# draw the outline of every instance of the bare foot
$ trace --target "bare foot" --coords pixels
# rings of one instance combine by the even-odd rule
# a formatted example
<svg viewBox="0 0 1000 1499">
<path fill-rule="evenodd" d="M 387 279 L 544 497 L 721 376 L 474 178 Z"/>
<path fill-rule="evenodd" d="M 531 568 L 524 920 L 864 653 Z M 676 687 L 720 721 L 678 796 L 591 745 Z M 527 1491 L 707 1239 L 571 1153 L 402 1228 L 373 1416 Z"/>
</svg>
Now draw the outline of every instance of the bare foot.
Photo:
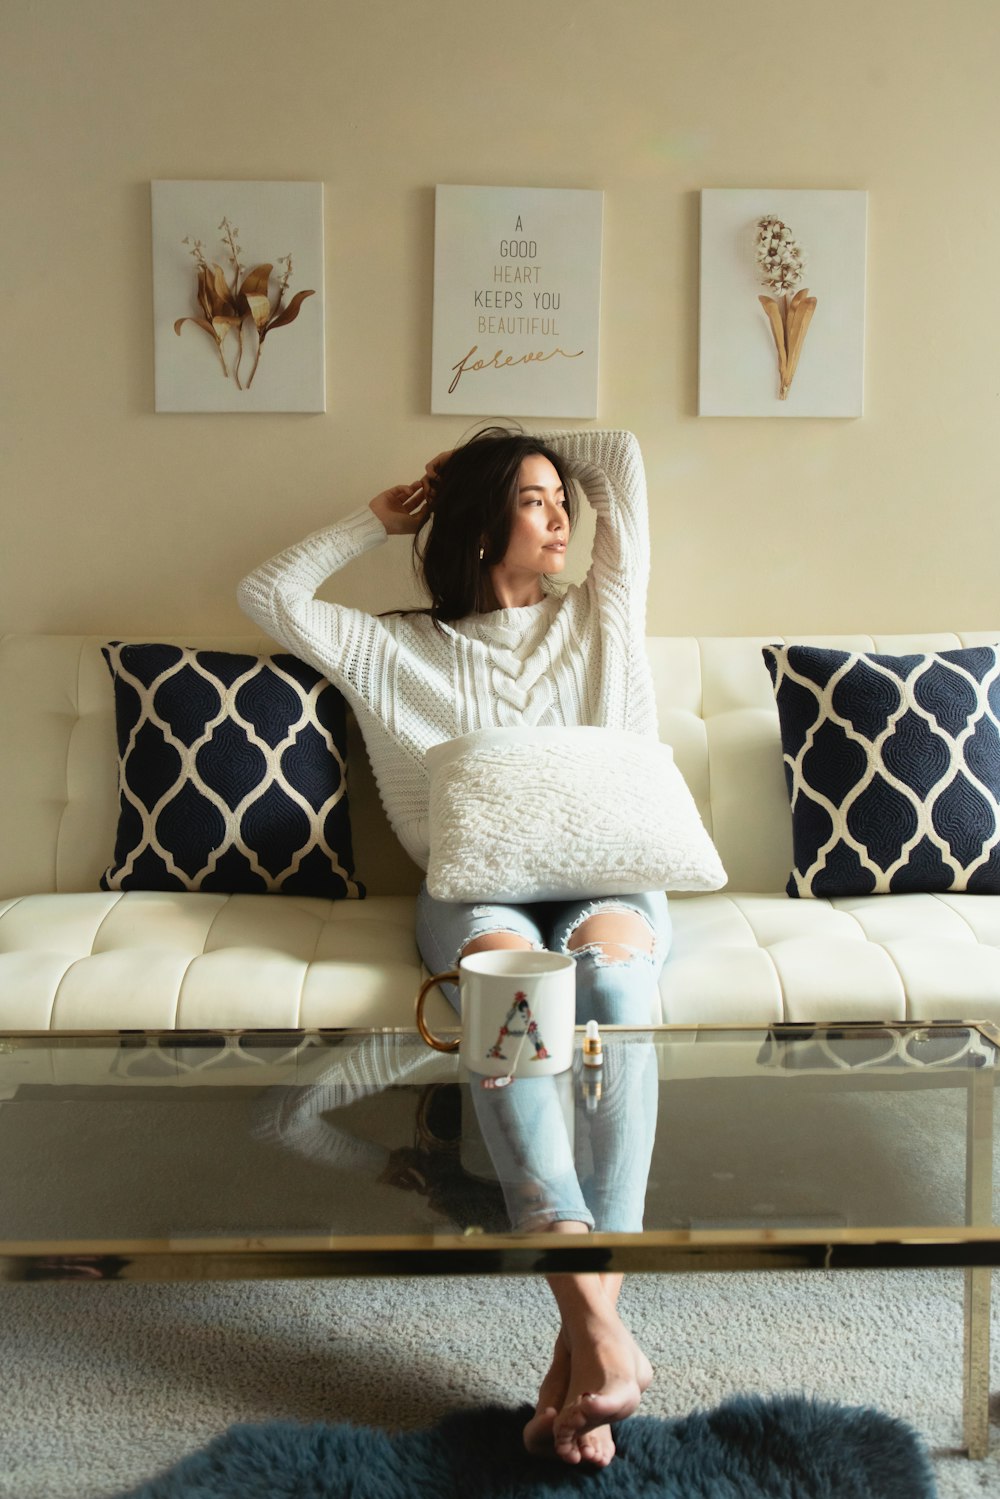
<svg viewBox="0 0 1000 1499">
<path fill-rule="evenodd" d="M 569 1346 L 564 1332 L 561 1328 L 556 1344 L 551 1366 L 542 1382 L 534 1415 L 525 1426 L 523 1436 L 526 1450 L 534 1455 L 551 1457 L 555 1456 L 554 1426 L 556 1418 L 566 1402 L 571 1378 L 571 1364 Z M 610 1427 L 606 1424 L 586 1432 L 580 1443 L 580 1454 L 583 1459 L 598 1466 L 606 1466 L 614 1456 L 616 1450 Z"/>
<path fill-rule="evenodd" d="M 567 1328 L 560 1328 L 551 1365 L 542 1382 L 534 1415 L 525 1426 L 523 1437 L 526 1449 L 536 1456 L 555 1456 L 572 1465 L 585 1461 L 601 1467 L 611 1462 L 616 1450 L 609 1423 L 632 1415 L 653 1376 L 648 1361 L 609 1303 L 608 1311 L 575 1337 L 575 1358 Z"/>
<path fill-rule="evenodd" d="M 533 1455 L 554 1455 L 572 1466 L 584 1461 L 605 1467 L 613 1458 L 616 1450 L 609 1423 L 632 1414 L 653 1376 L 647 1359 L 621 1321 L 615 1309 L 623 1280 L 619 1272 L 595 1275 L 558 1274 L 547 1277 L 561 1313 L 561 1325 L 550 1369 L 543 1379 L 536 1408 L 523 1433 L 525 1446 Z M 555 1233 L 586 1234 L 590 1225 L 575 1220 L 555 1220 L 549 1227 Z"/>
<path fill-rule="evenodd" d="M 556 1343 L 552 1363 L 542 1381 L 534 1415 L 525 1426 L 523 1436 L 525 1448 L 536 1456 L 552 1456 L 554 1452 L 553 1427 L 556 1416 L 565 1402 L 569 1386 L 570 1374 L 570 1355 L 564 1332 L 561 1328 Z"/>
<path fill-rule="evenodd" d="M 552 1423 L 552 1438 L 556 1456 L 571 1465 L 586 1461 L 603 1466 L 609 1463 L 616 1452 L 608 1423 L 625 1419 L 637 1409 L 641 1396 L 652 1380 L 652 1368 L 611 1304 L 581 1324 L 564 1327 L 570 1362 L 570 1377 L 563 1404 Z"/>
</svg>

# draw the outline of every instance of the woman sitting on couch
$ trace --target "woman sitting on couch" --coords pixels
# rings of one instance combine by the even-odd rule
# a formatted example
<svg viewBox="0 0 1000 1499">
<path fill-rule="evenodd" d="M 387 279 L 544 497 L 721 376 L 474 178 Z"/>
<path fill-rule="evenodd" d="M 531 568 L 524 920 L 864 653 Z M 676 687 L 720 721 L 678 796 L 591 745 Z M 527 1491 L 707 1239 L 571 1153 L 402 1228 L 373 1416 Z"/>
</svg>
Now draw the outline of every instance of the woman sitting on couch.
<svg viewBox="0 0 1000 1499">
<path fill-rule="evenodd" d="M 405 849 L 425 869 L 428 861 L 428 779 L 423 756 L 431 746 L 481 728 L 589 724 L 657 736 L 655 705 L 644 640 L 648 548 L 644 474 L 637 442 L 628 433 L 591 431 L 535 436 L 491 427 L 429 463 L 420 481 L 390 487 L 348 518 L 310 536 L 257 569 L 241 583 L 240 604 L 261 628 L 338 685 L 356 713 L 390 822 Z M 458 904 L 434 900 L 423 887 L 418 898 L 417 941 L 431 972 L 452 968 L 458 958 L 488 949 L 549 948 L 577 960 L 577 1022 L 647 1025 L 671 930 L 663 893 L 526 904 Z M 562 1317 L 554 1355 L 523 1437 L 529 1450 L 574 1462 L 608 1463 L 615 1453 L 609 1423 L 632 1414 L 652 1376 L 649 1363 L 616 1312 L 621 1276 L 561 1274 L 549 1278 Z M 507 1205 L 514 1228 L 559 1232 L 639 1230 L 656 1112 L 652 1048 L 635 1047 L 614 1094 L 602 1107 L 605 1166 L 590 1200 L 573 1171 L 539 1195 L 511 1182 Z M 413 536 L 416 560 L 431 601 L 428 608 L 379 616 L 317 599 L 317 591 L 333 573 L 391 536 Z M 489 1140 L 491 1122 L 529 1137 L 540 1127 L 539 1098 L 529 1089 L 556 1079 L 536 1079 L 476 1101 Z M 591 565 L 583 584 L 560 589 L 553 584 L 564 569 L 573 509 L 572 480 L 579 484 L 597 516 Z"/>
</svg>

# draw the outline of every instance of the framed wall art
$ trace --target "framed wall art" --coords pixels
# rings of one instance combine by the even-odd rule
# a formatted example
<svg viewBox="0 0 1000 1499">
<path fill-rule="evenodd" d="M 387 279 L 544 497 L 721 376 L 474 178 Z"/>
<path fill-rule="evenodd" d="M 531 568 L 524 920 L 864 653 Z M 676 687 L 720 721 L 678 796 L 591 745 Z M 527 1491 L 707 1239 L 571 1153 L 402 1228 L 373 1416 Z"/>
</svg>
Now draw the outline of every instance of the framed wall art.
<svg viewBox="0 0 1000 1499">
<path fill-rule="evenodd" d="M 316 182 L 162 181 L 152 182 L 155 400 L 156 412 L 325 412 L 323 249 L 323 187 Z"/>
<path fill-rule="evenodd" d="M 706 189 L 701 193 L 701 242 L 699 414 L 705 416 L 855 417 L 863 415 L 866 282 L 867 192 L 834 190 Z"/>
<path fill-rule="evenodd" d="M 594 417 L 597 413 L 603 194 L 592 190 L 437 186 L 436 193 L 434 306 L 432 361 L 432 412 L 439 413 L 569 417 Z"/>
</svg>

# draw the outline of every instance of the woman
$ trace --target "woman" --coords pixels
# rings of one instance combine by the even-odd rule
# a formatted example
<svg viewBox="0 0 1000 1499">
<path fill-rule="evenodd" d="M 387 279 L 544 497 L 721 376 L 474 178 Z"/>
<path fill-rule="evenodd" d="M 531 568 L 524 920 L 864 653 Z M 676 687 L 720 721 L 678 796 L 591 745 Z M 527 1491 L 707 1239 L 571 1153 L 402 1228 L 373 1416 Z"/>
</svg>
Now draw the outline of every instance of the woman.
<svg viewBox="0 0 1000 1499">
<path fill-rule="evenodd" d="M 345 520 L 307 538 L 253 572 L 240 586 L 240 604 L 259 626 L 338 685 L 356 713 L 390 822 L 405 849 L 425 869 L 428 861 L 428 747 L 478 728 L 526 725 L 596 725 L 656 736 L 655 704 L 644 644 L 648 546 L 644 472 L 637 442 L 629 433 L 586 431 L 538 436 L 490 428 L 430 462 L 419 482 L 392 486 Z M 577 1022 L 647 1024 L 654 1012 L 655 986 L 670 938 L 665 898 L 658 894 L 530 906 L 445 904 L 420 890 L 416 940 L 431 972 L 451 968 L 459 957 L 487 949 L 547 946 L 577 958 Z M 615 1453 L 609 1422 L 632 1414 L 652 1376 L 649 1364 L 616 1313 L 620 1275 L 560 1275 L 549 1278 L 562 1318 L 553 1361 L 523 1439 L 530 1451 L 605 1465 Z M 414 537 L 415 559 L 431 598 L 430 608 L 377 617 L 315 598 L 328 576 L 391 536 Z M 579 1189 L 533 1209 L 532 1227 L 567 1232 L 636 1227 L 636 1204 L 592 1212 Z M 578 484 L 597 515 L 591 566 L 583 583 L 558 590 L 572 521 L 571 480 Z M 652 1131 L 632 1137 L 610 1109 L 606 1121 L 632 1153 L 628 1176 L 645 1181 Z"/>
</svg>

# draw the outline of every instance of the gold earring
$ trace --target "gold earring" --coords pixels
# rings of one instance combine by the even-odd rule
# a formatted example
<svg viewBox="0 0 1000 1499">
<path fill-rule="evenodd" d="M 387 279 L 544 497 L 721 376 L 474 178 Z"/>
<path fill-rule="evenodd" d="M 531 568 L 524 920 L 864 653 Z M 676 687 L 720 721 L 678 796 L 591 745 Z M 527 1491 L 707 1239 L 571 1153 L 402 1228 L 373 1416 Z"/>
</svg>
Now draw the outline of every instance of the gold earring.
<svg viewBox="0 0 1000 1499">
<path fill-rule="evenodd" d="M 485 553 L 485 547 L 481 545 L 479 552 L 479 559 L 481 563 L 484 559 Z"/>
</svg>

